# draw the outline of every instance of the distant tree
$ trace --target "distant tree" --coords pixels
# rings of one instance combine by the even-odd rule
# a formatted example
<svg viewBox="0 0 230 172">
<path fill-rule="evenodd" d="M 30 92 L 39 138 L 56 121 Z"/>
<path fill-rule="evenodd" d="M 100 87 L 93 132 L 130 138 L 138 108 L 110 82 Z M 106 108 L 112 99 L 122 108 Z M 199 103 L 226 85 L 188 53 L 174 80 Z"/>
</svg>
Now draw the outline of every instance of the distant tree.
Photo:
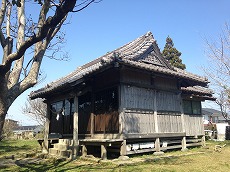
<svg viewBox="0 0 230 172">
<path fill-rule="evenodd" d="M 67 18 L 68 14 L 72 12 L 78 12 L 89 6 L 90 4 L 95 2 L 95 0 L 41 0 L 1 0 L 0 13 L 0 37 L 1 53 L 2 55 L 0 65 L 0 138 L 1 136 L 4 123 L 7 112 L 9 108 L 18 96 L 20 96 L 23 92 L 37 84 L 43 57 L 45 57 L 46 50 L 53 47 L 57 49 L 57 43 L 61 41 L 62 43 L 62 38 L 58 35 L 61 28 Z M 34 8 L 33 14 L 29 14 L 29 9 Z"/>
<path fill-rule="evenodd" d="M 228 122 L 230 125 L 230 116 L 228 112 L 230 107 L 229 96 L 229 91 L 223 90 L 221 91 L 216 93 L 217 96 L 216 103 L 219 107 L 222 115 L 224 117 L 227 123 Z"/>
<path fill-rule="evenodd" d="M 33 120 L 44 127 L 44 126 L 46 119 L 47 106 L 43 101 L 43 99 L 39 99 L 41 98 L 33 100 L 27 99 L 27 101 L 23 107 L 22 108 L 22 113 L 28 116 Z"/>
<path fill-rule="evenodd" d="M 0 140 L 1 140 L 5 137 L 7 138 L 13 134 L 13 130 L 17 128 L 19 126 L 17 121 L 12 120 L 10 119 L 6 119 L 3 127 L 3 135 L 4 137 L 1 137 Z"/>
<path fill-rule="evenodd" d="M 187 68 L 186 67 L 184 63 L 183 65 L 181 58 L 180 60 L 181 52 L 178 51 L 174 46 L 173 40 L 168 36 L 166 39 L 166 43 L 163 51 L 162 52 L 163 57 L 167 60 L 168 60 L 171 65 L 178 68 L 183 69 L 183 70 Z"/>
</svg>

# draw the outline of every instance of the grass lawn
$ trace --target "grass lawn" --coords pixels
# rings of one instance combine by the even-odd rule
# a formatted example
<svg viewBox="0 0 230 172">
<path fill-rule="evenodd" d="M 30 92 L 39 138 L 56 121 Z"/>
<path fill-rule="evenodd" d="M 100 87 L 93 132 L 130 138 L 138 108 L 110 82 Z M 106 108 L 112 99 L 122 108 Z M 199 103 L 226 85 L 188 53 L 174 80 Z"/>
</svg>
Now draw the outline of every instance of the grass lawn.
<svg viewBox="0 0 230 172">
<path fill-rule="evenodd" d="M 9 140 L 5 141 L 0 142 L 0 158 L 4 156 L 13 155 L 11 154 L 18 155 L 28 153 L 34 152 L 39 149 L 40 149 L 40 147 L 37 141 L 38 140 Z"/>
<path fill-rule="evenodd" d="M 210 172 L 223 172 L 230 171 L 230 141 L 220 142 L 211 142 L 207 142 L 207 146 L 203 148 L 192 148 L 185 152 L 177 151 L 173 151 L 167 152 L 161 156 L 155 156 L 151 154 L 145 155 L 138 155 L 130 157 L 128 160 L 122 162 L 115 160 L 102 161 L 90 160 L 84 160 L 80 158 L 76 160 L 72 161 L 61 161 L 54 159 L 44 160 L 34 163 L 20 163 L 24 160 L 25 161 L 29 159 L 21 158 L 15 159 L 13 164 L 5 167 L 0 167 L 0 171 L 64 171 L 95 171 L 102 172 L 106 171 L 121 172 L 125 171 L 140 172 L 158 171 L 167 172 L 184 172 L 195 172 L 199 171 Z M 27 140 L 25 141 L 19 140 L 17 141 L 6 141 L 0 142 L 0 165 L 3 158 L 12 154 L 17 155 L 22 155 L 29 152 L 33 152 L 40 148 L 36 140 Z M 214 151 L 214 148 L 217 144 L 221 145 L 226 144 L 226 146 L 221 149 L 221 152 Z"/>
</svg>

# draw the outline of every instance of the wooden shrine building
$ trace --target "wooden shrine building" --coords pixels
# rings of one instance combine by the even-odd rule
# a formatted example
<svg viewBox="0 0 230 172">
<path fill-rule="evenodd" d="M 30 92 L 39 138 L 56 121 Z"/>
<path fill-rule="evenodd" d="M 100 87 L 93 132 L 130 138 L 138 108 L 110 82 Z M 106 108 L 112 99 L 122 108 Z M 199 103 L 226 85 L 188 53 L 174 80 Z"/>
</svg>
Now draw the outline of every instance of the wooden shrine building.
<svg viewBox="0 0 230 172">
<path fill-rule="evenodd" d="M 150 151 L 155 152 L 178 148 L 183 150 L 190 146 L 201 145 L 204 138 L 203 118 L 201 112 L 201 102 L 207 100 L 214 100 L 212 93 L 207 87 L 208 82 L 207 79 L 187 72 L 172 66 L 164 59 L 151 32 L 149 32 L 127 44 L 92 61 L 78 68 L 68 75 L 47 85 L 47 86 L 36 91 L 31 92 L 30 99 L 40 98 L 44 98 L 48 106 L 47 115 L 46 133 L 43 146 L 48 149 L 50 154 L 54 154 L 71 157 L 75 157 L 80 154 L 84 155 L 100 153 L 102 158 L 107 158 L 107 153 L 115 153 L 119 155 L 125 155 L 148 152 Z"/>
</svg>

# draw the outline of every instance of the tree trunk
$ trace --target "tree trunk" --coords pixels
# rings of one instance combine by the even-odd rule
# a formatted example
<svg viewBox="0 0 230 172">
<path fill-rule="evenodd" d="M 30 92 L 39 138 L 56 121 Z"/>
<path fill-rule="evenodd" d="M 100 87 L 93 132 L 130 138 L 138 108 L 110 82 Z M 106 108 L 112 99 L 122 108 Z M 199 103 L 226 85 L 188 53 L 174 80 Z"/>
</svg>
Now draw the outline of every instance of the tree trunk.
<svg viewBox="0 0 230 172">
<path fill-rule="evenodd" d="M 7 111 L 4 101 L 2 101 L 2 95 L 0 98 L 0 142 L 3 138 L 2 134 L 4 124 Z"/>
<path fill-rule="evenodd" d="M 5 28 L 4 32 L 0 28 L 0 43 L 3 48 L 3 53 L 2 64 L 0 64 L 0 141 L 2 137 L 3 126 L 5 121 L 6 114 L 9 108 L 16 98 L 26 90 L 30 88 L 36 84 L 41 63 L 45 52 L 50 42 L 54 37 L 58 31 L 59 31 L 69 12 L 78 12 L 86 8 L 90 4 L 94 2 L 94 0 L 88 0 L 80 4 L 81 8 L 77 10 L 73 10 L 76 4 L 76 0 L 69 0 L 59 1 L 59 4 L 56 9 L 54 15 L 47 18 L 47 14 L 51 5 L 55 2 L 49 1 L 44 1 L 45 3 L 41 6 L 38 22 L 38 28 L 35 34 L 25 40 L 25 30 L 26 26 L 25 19 L 25 0 L 20 0 L 20 9 L 18 4 L 17 12 L 18 28 L 16 28 L 18 35 L 17 39 L 11 36 L 11 19 L 14 20 L 11 16 L 11 10 L 13 3 L 9 2 L 11 1 L 2 0 L 2 5 L 0 11 L 0 27 Z M 24 55 L 27 49 L 34 46 L 35 45 L 34 55 L 30 62 L 33 64 L 28 63 L 31 68 L 26 72 L 25 78 L 20 81 L 21 72 L 24 62 Z M 4 18 L 6 15 L 6 26 L 3 25 Z M 13 40 L 17 40 L 17 44 L 13 44 Z M 12 53 L 12 49 L 17 51 L 14 53 Z M 18 45 L 14 49 L 13 48 L 14 45 Z M 5 4 L 8 3 L 8 6 Z"/>
<path fill-rule="evenodd" d="M 9 107 L 7 101 L 7 86 L 5 77 L 0 74 L 0 140 L 2 140 L 2 135 L 3 127 L 5 120 L 6 114 L 8 110 Z"/>
</svg>

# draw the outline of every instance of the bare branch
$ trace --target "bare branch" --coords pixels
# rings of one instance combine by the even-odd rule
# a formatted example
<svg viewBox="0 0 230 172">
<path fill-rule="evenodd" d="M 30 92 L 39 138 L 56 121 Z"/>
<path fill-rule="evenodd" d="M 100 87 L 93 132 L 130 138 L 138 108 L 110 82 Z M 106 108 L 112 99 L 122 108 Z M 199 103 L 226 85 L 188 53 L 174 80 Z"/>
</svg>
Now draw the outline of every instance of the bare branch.
<svg viewBox="0 0 230 172">
<path fill-rule="evenodd" d="M 74 10 L 77 0 L 34 0 L 42 6 L 39 8 L 40 14 L 37 16 L 39 20 L 37 24 L 28 18 L 25 24 L 21 21 L 21 16 L 19 11 L 27 1 L 23 0 L 12 1 L 8 0 L 2 0 L 2 4 L 0 14 L 0 39 L 3 49 L 3 53 L 2 64 L 0 64 L 0 137 L 1 137 L 5 116 L 9 108 L 17 97 L 23 92 L 37 83 L 40 75 L 40 67 L 44 56 L 48 46 L 51 47 L 56 43 L 50 44 L 53 39 L 59 43 L 63 41 L 61 38 L 56 39 L 55 37 L 59 31 L 69 12 L 75 11 Z M 34 49 L 32 57 L 27 60 L 28 64 L 25 65 L 24 56 L 26 52 L 29 48 Z M 87 0 L 85 6 L 81 10 L 87 7 L 92 1 Z M 17 76 L 13 79 L 13 73 L 18 70 Z M 25 76 L 21 81 L 20 75 L 24 72 Z M 59 46 L 57 46 L 57 50 L 61 50 Z M 47 18 L 47 13 L 51 16 Z M 18 40 L 18 42 L 13 42 L 14 40 Z M 14 68 L 11 67 L 15 64 Z M 24 64 L 25 68 L 23 70 Z M 11 69 L 12 73 L 10 75 Z"/>
<path fill-rule="evenodd" d="M 21 0 L 21 7 L 17 7 L 18 9 L 18 26 L 17 43 L 16 47 L 18 50 L 23 43 L 24 43 L 25 39 L 25 6 L 25 0 Z M 8 81 L 9 79 L 8 86 L 9 88 L 16 84 L 19 80 L 23 65 L 24 59 L 24 54 L 20 59 L 16 60 L 12 71 L 11 71 Z"/>
<path fill-rule="evenodd" d="M 43 101 L 43 99 L 29 100 L 28 98 L 27 101 L 24 106 L 23 108 L 22 106 L 22 113 L 29 116 L 30 118 L 38 123 L 43 126 L 44 126 L 46 119 L 47 106 L 46 105 Z"/>
<path fill-rule="evenodd" d="M 206 39 L 205 40 L 208 47 L 207 51 L 206 52 L 210 60 L 207 67 L 203 68 L 203 71 L 209 76 L 212 85 L 215 90 L 217 98 L 216 102 L 220 108 L 223 117 L 229 122 L 230 122 L 230 114 L 227 113 L 230 109 L 230 45 L 230 29 L 228 25 L 229 24 L 225 24 L 225 28 L 222 32 L 218 39 L 211 42 Z"/>
<path fill-rule="evenodd" d="M 86 5 L 81 8 L 77 10 L 73 10 L 72 12 L 79 12 L 86 8 L 92 3 L 96 0 L 91 0 L 91 1 L 86 4 Z M 89 0 L 86 0 L 80 4 L 79 5 L 79 6 L 84 4 Z"/>
<path fill-rule="evenodd" d="M 74 1 L 65 1 L 61 7 L 57 8 L 55 15 L 52 17 L 48 17 L 46 20 L 44 25 L 40 27 L 40 32 L 39 32 L 35 35 L 27 39 L 20 47 L 17 52 L 10 54 L 7 58 L 7 59 L 3 65 L 0 65 L 0 72 L 5 73 L 10 70 L 11 63 L 16 60 L 20 58 L 24 55 L 25 51 L 34 44 L 42 40 L 46 37 L 48 32 L 57 26 L 68 13 L 68 12 L 72 11 L 76 2 L 76 0 Z"/>
<path fill-rule="evenodd" d="M 6 11 L 6 0 L 2 0 L 2 3 L 0 11 L 0 27 L 1 27 L 4 20 L 5 15 Z"/>
<path fill-rule="evenodd" d="M 2 0 L 2 3 L 0 11 L 0 27 L 2 27 L 2 23 L 3 23 L 6 11 L 6 0 Z M 0 41 L 3 48 L 5 45 L 5 41 L 6 41 L 4 36 L 2 32 L 2 30 L 0 30 Z"/>
<path fill-rule="evenodd" d="M 6 31 L 7 38 L 8 37 L 10 37 L 10 32 L 11 28 L 10 30 L 11 27 L 10 20 L 12 8 L 12 4 L 8 3 L 8 4 L 7 8 L 8 6 L 7 10 L 7 16 L 6 14 L 7 18 Z"/>
</svg>

